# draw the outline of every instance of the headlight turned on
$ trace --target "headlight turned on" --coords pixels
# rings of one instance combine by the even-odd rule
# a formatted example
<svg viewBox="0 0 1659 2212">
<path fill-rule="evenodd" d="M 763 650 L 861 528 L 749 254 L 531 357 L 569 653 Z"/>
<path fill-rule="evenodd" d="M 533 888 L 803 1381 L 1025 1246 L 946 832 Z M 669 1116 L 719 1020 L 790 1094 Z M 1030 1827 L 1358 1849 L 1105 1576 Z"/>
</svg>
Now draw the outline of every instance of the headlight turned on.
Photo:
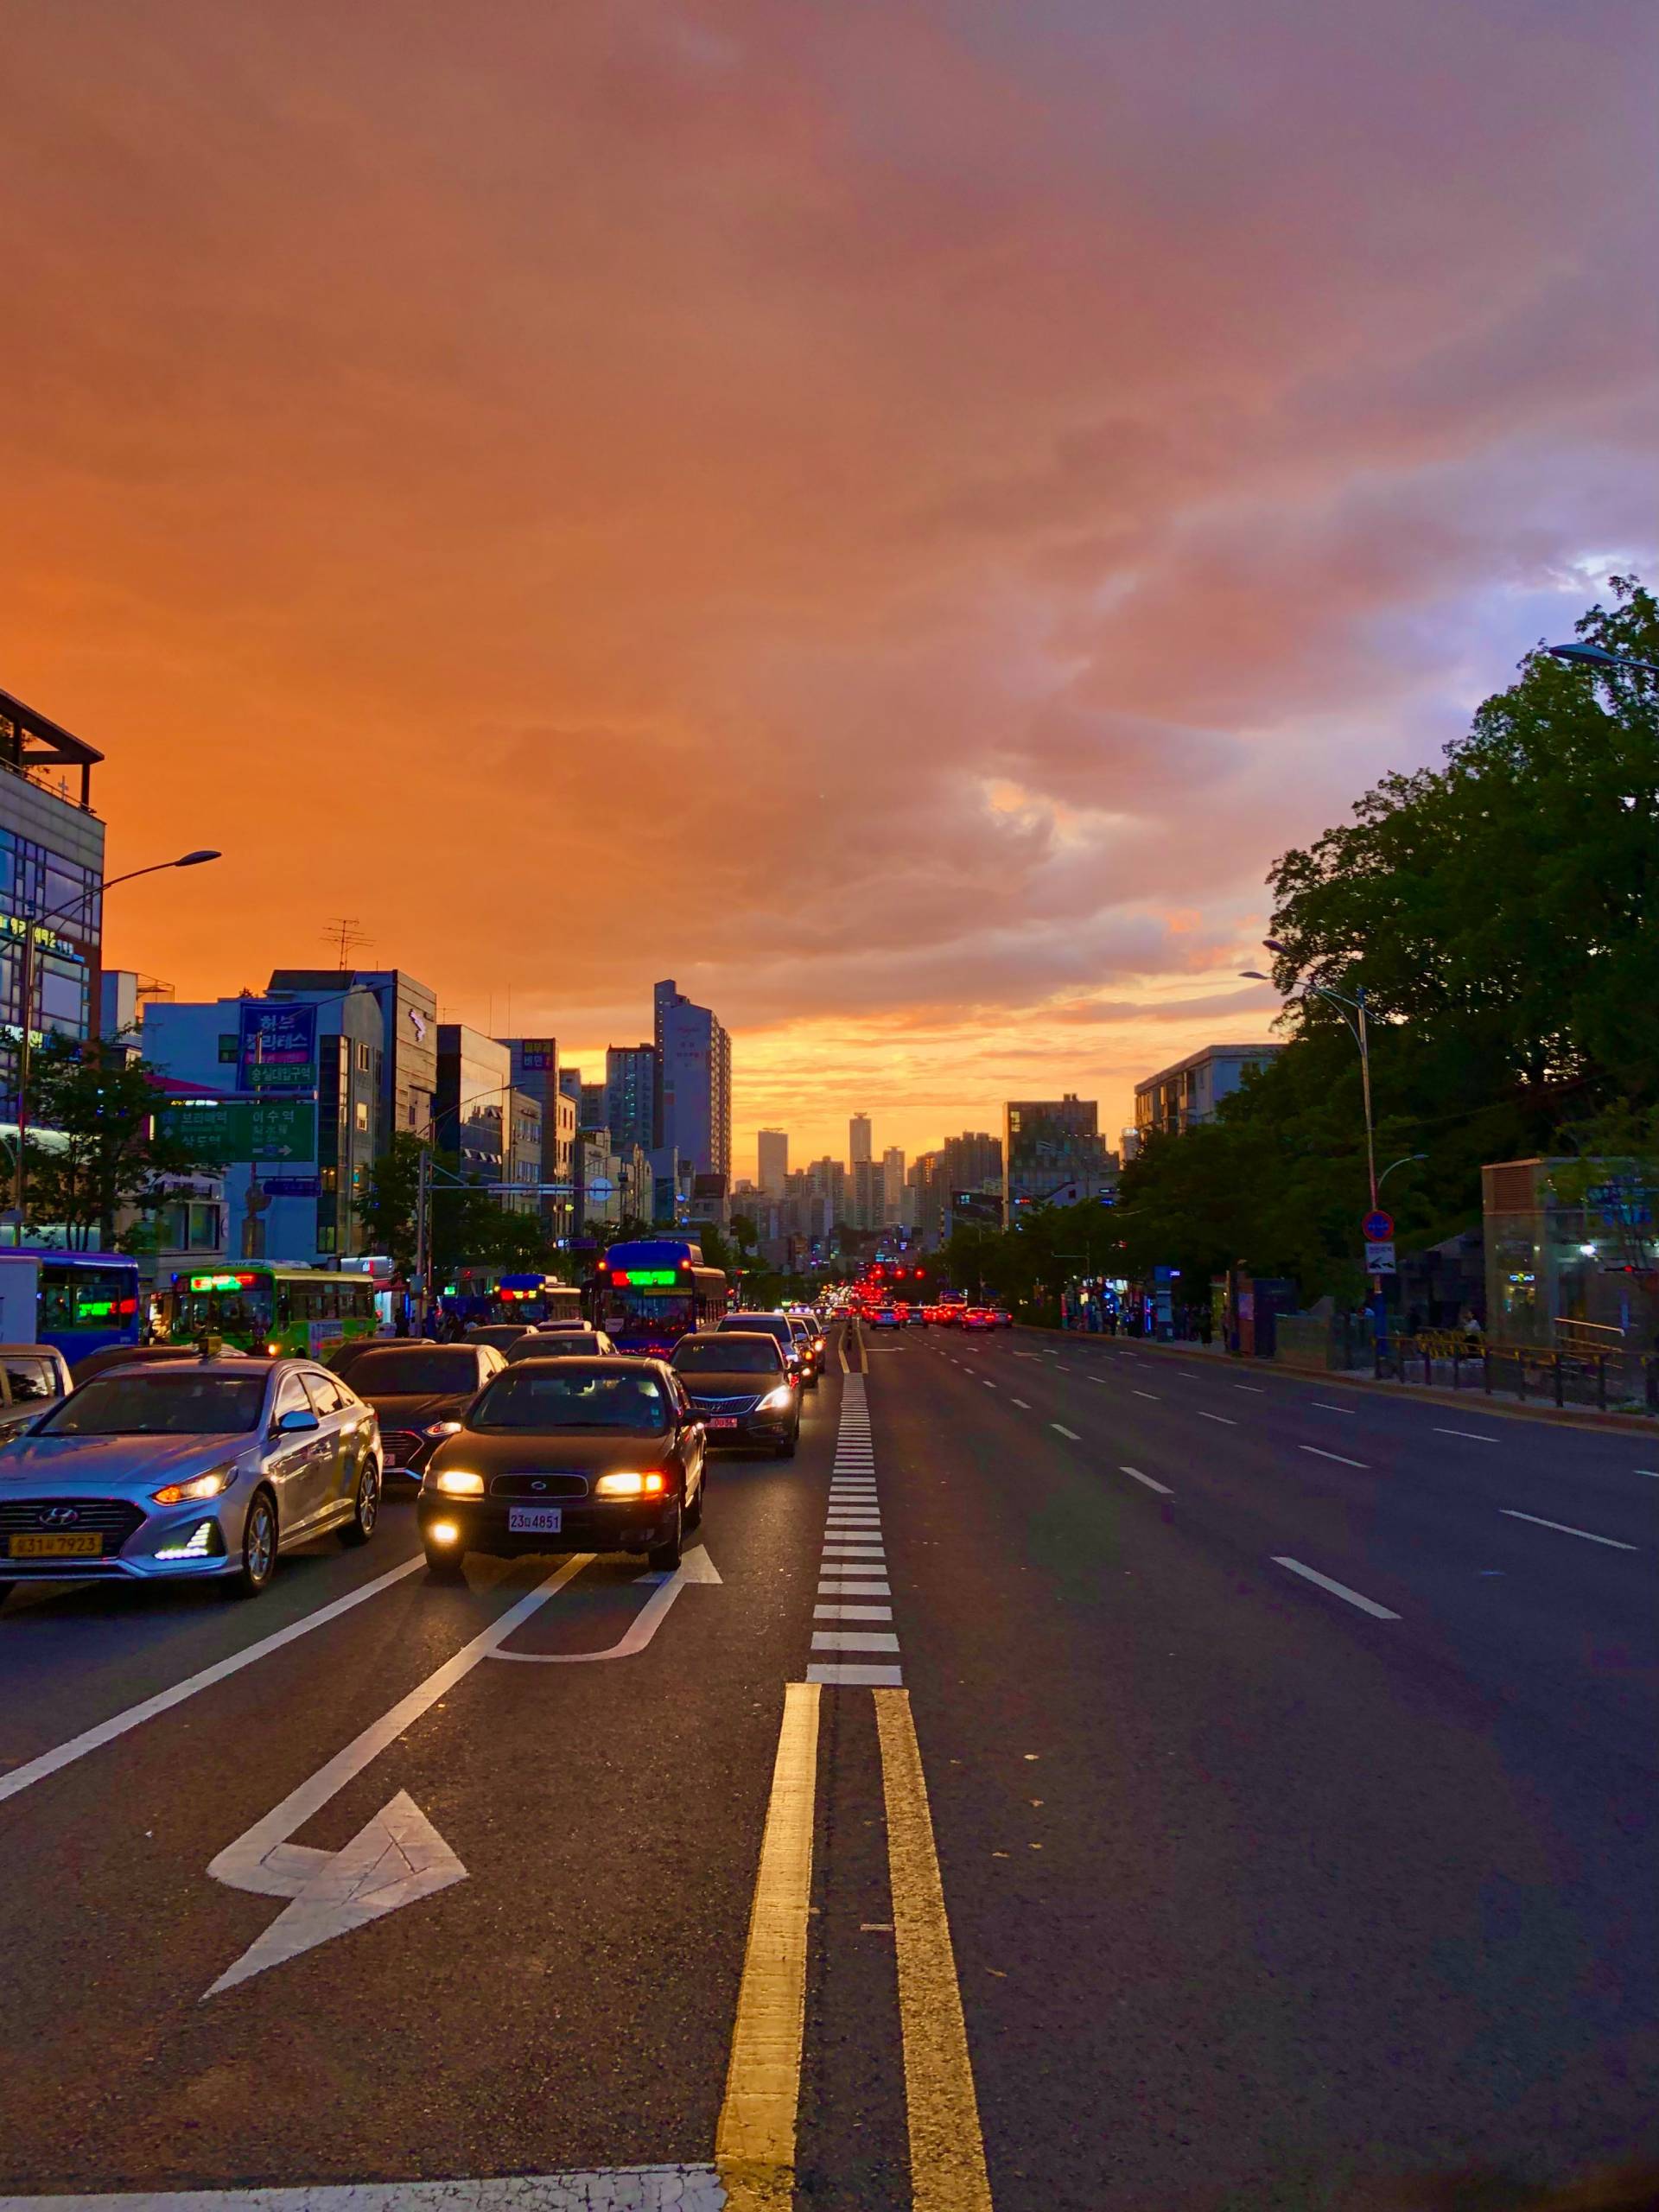
<svg viewBox="0 0 1659 2212">
<path fill-rule="evenodd" d="M 238 1469 L 233 1462 L 210 1470 L 200 1476 L 184 1482 L 169 1484 L 150 1494 L 155 1503 L 165 1505 L 206 1501 L 220 1497 L 235 1478 Z"/>
<path fill-rule="evenodd" d="M 793 1402 L 793 1393 L 791 1385 L 781 1385 L 767 1393 L 760 1402 L 758 1409 L 763 1411 L 785 1411 Z"/>
<path fill-rule="evenodd" d="M 422 1433 L 429 1438 L 442 1438 L 459 1433 L 464 1425 L 460 1421 L 451 1419 L 437 1421 L 425 1427 Z"/>
<path fill-rule="evenodd" d="M 481 1497 L 485 1491 L 485 1480 L 480 1473 L 455 1469 L 441 1471 L 433 1478 L 434 1486 L 439 1492 L 454 1497 Z"/>
<path fill-rule="evenodd" d="M 662 1495 L 669 1488 L 669 1478 L 664 1472 L 658 1471 L 620 1471 L 600 1475 L 594 1484 L 594 1495 L 613 1497 Z"/>
</svg>

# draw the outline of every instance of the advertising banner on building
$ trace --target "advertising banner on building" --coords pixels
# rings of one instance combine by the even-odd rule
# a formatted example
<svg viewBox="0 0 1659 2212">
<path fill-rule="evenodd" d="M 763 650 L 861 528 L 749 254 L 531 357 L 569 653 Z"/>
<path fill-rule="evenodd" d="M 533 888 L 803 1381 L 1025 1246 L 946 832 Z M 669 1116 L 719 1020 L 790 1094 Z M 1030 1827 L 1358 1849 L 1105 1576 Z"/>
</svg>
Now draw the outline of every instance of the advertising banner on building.
<svg viewBox="0 0 1659 2212">
<path fill-rule="evenodd" d="M 316 1087 L 316 1007 L 312 1005 L 244 1001 L 239 1007 L 238 1088 L 248 1092 L 311 1090 Z"/>
</svg>

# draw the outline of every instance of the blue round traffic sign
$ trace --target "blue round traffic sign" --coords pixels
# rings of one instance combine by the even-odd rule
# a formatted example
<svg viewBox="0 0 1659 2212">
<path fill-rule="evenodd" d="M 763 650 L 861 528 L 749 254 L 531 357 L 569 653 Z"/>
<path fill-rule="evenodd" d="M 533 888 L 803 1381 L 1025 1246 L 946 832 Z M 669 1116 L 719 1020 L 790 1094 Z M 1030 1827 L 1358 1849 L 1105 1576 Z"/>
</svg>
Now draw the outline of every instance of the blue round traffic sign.
<svg viewBox="0 0 1659 2212">
<path fill-rule="evenodd" d="M 1394 1224 L 1392 1216 L 1378 1209 L 1370 1212 L 1364 1218 L 1362 1225 L 1363 1236 L 1368 1242 L 1386 1242 L 1393 1237 Z"/>
</svg>

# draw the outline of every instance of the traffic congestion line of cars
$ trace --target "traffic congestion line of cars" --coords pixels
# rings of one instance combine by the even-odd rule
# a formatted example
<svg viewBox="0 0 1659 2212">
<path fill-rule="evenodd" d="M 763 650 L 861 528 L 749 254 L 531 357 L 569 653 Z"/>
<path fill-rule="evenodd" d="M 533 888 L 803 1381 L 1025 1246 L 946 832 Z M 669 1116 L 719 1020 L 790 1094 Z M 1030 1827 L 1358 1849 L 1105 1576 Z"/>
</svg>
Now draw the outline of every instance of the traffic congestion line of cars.
<svg viewBox="0 0 1659 2212">
<path fill-rule="evenodd" d="M 999 1306 L 968 1305 L 954 1301 L 929 1306 L 916 1306 L 898 1302 L 882 1302 L 862 1308 L 862 1319 L 872 1329 L 893 1330 L 925 1325 L 957 1326 L 970 1332 L 1014 1326 L 1014 1317 L 1010 1310 Z"/>
<path fill-rule="evenodd" d="M 281 1554 L 332 1532 L 355 1544 L 373 1537 L 387 1477 L 419 1484 L 416 1516 L 430 1572 L 453 1580 L 469 1549 L 504 1555 L 575 1548 L 636 1552 L 660 1570 L 678 1566 L 684 1535 L 701 1522 L 709 1452 L 728 1446 L 795 1455 L 804 1394 L 823 1374 L 826 1339 L 815 1317 L 741 1311 L 681 1341 L 671 1359 L 620 1356 L 607 1334 L 582 1324 L 485 1325 L 458 1344 L 374 1338 L 339 1346 L 333 1363 L 175 1346 L 128 1347 L 67 1369 L 38 1361 L 39 1346 L 0 1351 L 0 1425 L 18 1407 L 10 1433 L 0 1426 L 0 1603 L 13 1586 L 31 1582 L 206 1580 L 253 1596 L 267 1587 Z"/>
</svg>

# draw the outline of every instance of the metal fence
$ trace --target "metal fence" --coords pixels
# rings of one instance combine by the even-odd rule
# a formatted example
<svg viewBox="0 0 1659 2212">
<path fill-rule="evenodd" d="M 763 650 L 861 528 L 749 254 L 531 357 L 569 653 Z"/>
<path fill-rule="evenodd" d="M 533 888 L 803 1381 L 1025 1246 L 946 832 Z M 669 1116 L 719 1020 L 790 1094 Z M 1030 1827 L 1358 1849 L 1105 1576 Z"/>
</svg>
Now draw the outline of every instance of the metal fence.
<svg viewBox="0 0 1659 2212">
<path fill-rule="evenodd" d="M 1372 1348 L 1376 1378 L 1513 1396 L 1520 1401 L 1659 1414 L 1659 1355 L 1627 1351 L 1496 1345 L 1468 1346 L 1452 1332 L 1433 1332 L 1417 1336 L 1393 1337 Z"/>
</svg>

